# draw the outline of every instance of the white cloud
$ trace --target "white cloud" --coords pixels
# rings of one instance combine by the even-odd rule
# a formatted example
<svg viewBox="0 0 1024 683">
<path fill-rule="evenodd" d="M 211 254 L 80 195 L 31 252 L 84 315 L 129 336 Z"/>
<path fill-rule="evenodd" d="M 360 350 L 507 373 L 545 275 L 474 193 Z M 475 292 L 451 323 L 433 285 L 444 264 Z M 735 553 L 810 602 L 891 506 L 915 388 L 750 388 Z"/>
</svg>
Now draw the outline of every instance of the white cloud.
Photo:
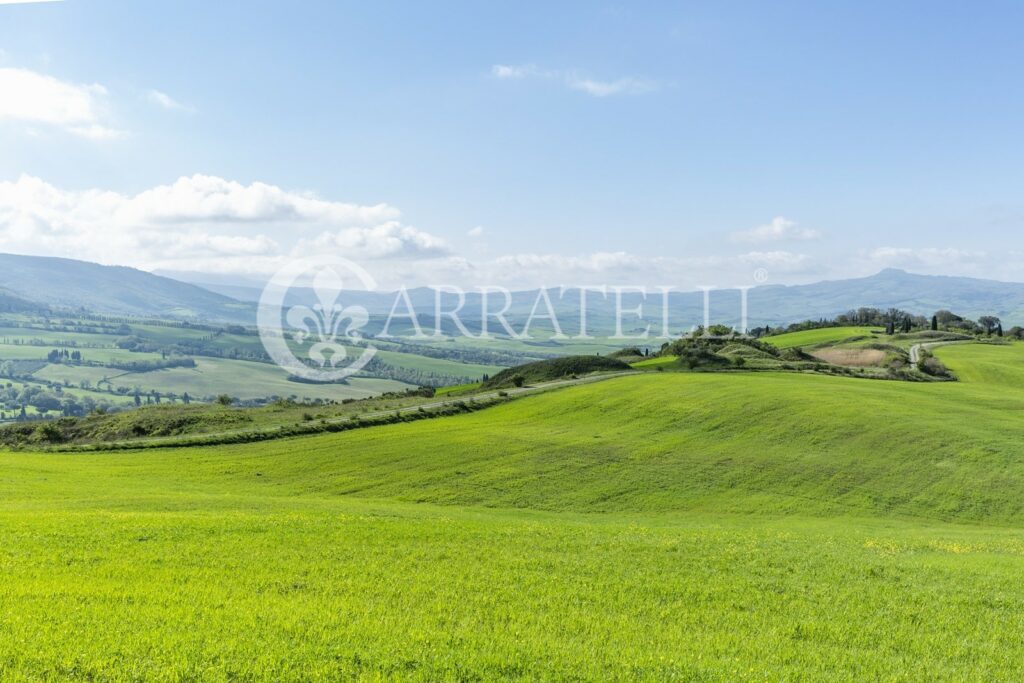
<svg viewBox="0 0 1024 683">
<path fill-rule="evenodd" d="M 0 182 L 0 251 L 68 257 L 147 268 L 209 269 L 218 272 L 271 272 L 298 249 L 335 249 L 341 254 L 361 258 L 407 255 L 435 255 L 446 251 L 441 239 L 398 222 L 399 211 L 385 204 L 366 206 L 325 200 L 258 182 L 247 185 L 211 176 L 197 175 L 131 195 L 94 189 L 81 191 L 64 190 L 26 174 L 14 182 Z"/>
<path fill-rule="evenodd" d="M 126 219 L 136 221 L 175 223 L 202 222 L 250 223 L 291 223 L 355 225 L 381 222 L 397 218 L 400 211 L 385 204 L 366 206 L 323 200 L 308 193 L 291 192 L 269 184 L 257 182 L 246 185 L 214 176 L 198 175 L 179 178 L 174 184 L 158 186 L 138 194 L 120 208 Z"/>
<path fill-rule="evenodd" d="M 635 95 L 650 92 L 656 89 L 657 85 L 652 81 L 630 77 L 622 78 L 612 81 L 602 81 L 570 74 L 566 79 L 566 83 L 571 89 L 579 90 L 596 97 L 604 97 L 622 94 L 628 94 Z"/>
<path fill-rule="evenodd" d="M 383 287 L 448 282 L 467 286 L 492 284 L 526 289 L 541 284 L 675 285 L 680 288 L 709 284 L 728 286 L 753 283 L 754 270 L 765 267 L 775 277 L 807 274 L 814 264 L 809 256 L 782 250 L 752 251 L 730 255 L 650 256 L 621 251 L 601 251 L 579 254 L 523 253 L 491 258 L 472 258 L 456 252 L 440 237 L 402 222 L 398 210 L 386 204 L 369 206 L 333 201 L 259 182 L 245 184 L 209 175 L 193 175 L 131 195 L 98 189 L 66 190 L 29 175 L 12 182 L 0 182 L 0 251 L 65 257 L 152 269 L 263 276 L 272 273 L 293 257 L 332 253 L 364 263 Z"/>
<path fill-rule="evenodd" d="M 723 286 L 753 284 L 754 270 L 766 267 L 770 273 L 787 275 L 804 272 L 814 263 L 810 256 L 783 251 L 753 252 L 736 255 L 715 255 L 684 257 L 646 256 L 619 251 L 572 255 L 526 253 L 500 257 L 489 262 L 476 263 L 471 273 L 477 284 L 503 284 L 507 286 L 535 287 L 539 284 L 571 284 L 645 285 L 651 288 L 668 284 L 683 287 L 694 287 L 711 282 Z"/>
<path fill-rule="evenodd" d="M 868 261 L 878 267 L 894 267 L 915 268 L 928 270 L 938 268 L 944 268 L 955 267 L 959 269 L 970 269 L 986 260 L 986 253 L 982 251 L 969 251 L 953 248 L 937 248 L 933 247 L 915 248 L 880 247 L 867 253 Z"/>
<path fill-rule="evenodd" d="M 755 251 L 739 255 L 736 259 L 742 263 L 769 267 L 787 272 L 797 270 L 807 265 L 811 261 L 811 257 L 805 254 L 796 254 L 791 252 L 783 251 L 759 252 Z"/>
<path fill-rule="evenodd" d="M 531 270 L 550 273 L 590 273 L 594 274 L 636 269 L 644 263 L 644 259 L 624 252 L 597 252 L 589 254 L 574 256 L 566 256 L 554 254 L 539 254 L 531 253 L 503 256 L 495 260 L 494 265 L 500 269 L 512 272 L 521 272 Z"/>
<path fill-rule="evenodd" d="M 174 110 L 188 112 L 194 112 L 194 108 L 181 104 L 170 96 L 161 91 L 153 89 L 148 92 L 147 97 L 149 102 L 168 110 Z"/>
<path fill-rule="evenodd" d="M 481 237 L 484 233 L 484 226 L 477 226 L 467 231 L 467 236 L 473 238 L 477 238 Z"/>
<path fill-rule="evenodd" d="M 491 67 L 491 75 L 500 80 L 519 80 L 529 78 L 538 78 L 561 82 L 570 89 L 580 91 L 595 97 L 605 97 L 617 95 L 639 95 L 657 90 L 658 83 L 649 79 L 633 77 L 624 77 L 612 80 L 600 80 L 586 76 L 574 69 L 564 70 L 541 69 L 532 64 L 522 65 L 510 65 L 498 64 Z"/>
<path fill-rule="evenodd" d="M 106 104 L 107 90 L 99 84 L 73 84 L 26 69 L 14 68 L 0 68 L 0 119 L 31 124 L 45 124 L 92 140 L 105 140 L 123 137 L 125 133 L 110 126 L 107 120 Z"/>
<path fill-rule="evenodd" d="M 732 241 L 739 243 L 760 243 L 793 240 L 810 240 L 820 238 L 821 234 L 816 230 L 801 227 L 795 222 L 782 216 L 777 216 L 770 223 L 756 227 L 750 230 L 732 234 Z"/>
<path fill-rule="evenodd" d="M 326 248 L 352 258 L 376 259 L 394 257 L 425 256 L 447 254 L 448 248 L 444 241 L 439 238 L 410 226 L 402 225 L 396 221 L 389 222 L 371 227 L 354 227 L 335 232 L 324 232 L 308 242 L 300 242 L 296 249 L 297 253 L 322 253 Z"/>
<path fill-rule="evenodd" d="M 491 71 L 493 76 L 500 79 L 520 79 L 532 75 L 539 75 L 536 67 L 529 65 L 516 66 L 510 65 L 493 65 Z"/>
</svg>

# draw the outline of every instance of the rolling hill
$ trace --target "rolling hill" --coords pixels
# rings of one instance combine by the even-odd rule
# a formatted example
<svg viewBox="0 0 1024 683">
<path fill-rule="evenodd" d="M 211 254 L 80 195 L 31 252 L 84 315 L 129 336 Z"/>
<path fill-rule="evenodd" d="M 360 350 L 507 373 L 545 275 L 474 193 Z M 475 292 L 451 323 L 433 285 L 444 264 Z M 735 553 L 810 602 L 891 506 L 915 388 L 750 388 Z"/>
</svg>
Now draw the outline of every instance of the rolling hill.
<svg viewBox="0 0 1024 683">
<path fill-rule="evenodd" d="M 253 306 L 190 284 L 127 267 L 107 266 L 70 259 L 0 254 L 0 287 L 16 297 L 46 308 L 84 309 L 98 313 L 150 317 L 162 317 L 251 322 L 255 316 Z"/>
<path fill-rule="evenodd" d="M 0 610 L 15 617 L 18 628 L 0 629 L 0 677 L 17 680 L 135 678 L 299 681 L 312 679 L 463 680 L 1017 680 L 1022 662 L 1024 466 L 1017 454 L 1024 435 L 1024 345 L 956 345 L 937 352 L 964 380 L 954 384 L 914 384 L 807 375 L 648 373 L 563 389 L 461 416 L 260 444 L 100 454 L 2 453 L 0 518 L 5 540 Z"/>
</svg>

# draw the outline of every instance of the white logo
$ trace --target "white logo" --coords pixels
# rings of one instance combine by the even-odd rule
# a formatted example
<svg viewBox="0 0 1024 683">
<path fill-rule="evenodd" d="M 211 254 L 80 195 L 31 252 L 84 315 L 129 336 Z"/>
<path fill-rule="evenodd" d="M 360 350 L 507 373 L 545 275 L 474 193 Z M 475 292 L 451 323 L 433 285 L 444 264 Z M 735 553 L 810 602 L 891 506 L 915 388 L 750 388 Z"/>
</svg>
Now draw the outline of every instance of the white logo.
<svg viewBox="0 0 1024 683">
<path fill-rule="evenodd" d="M 366 366 L 376 353 L 376 349 L 367 343 L 360 331 L 369 321 L 368 311 L 361 305 L 344 305 L 345 278 L 354 276 L 363 290 L 372 291 L 377 287 L 374 279 L 361 267 L 343 258 L 324 256 L 293 261 L 277 272 L 264 288 L 259 304 L 257 320 L 261 340 L 271 359 L 293 376 L 312 381 L 333 382 L 352 376 Z M 296 304 L 289 307 L 286 298 L 300 283 L 310 283 L 316 301 L 312 305 Z"/>
</svg>

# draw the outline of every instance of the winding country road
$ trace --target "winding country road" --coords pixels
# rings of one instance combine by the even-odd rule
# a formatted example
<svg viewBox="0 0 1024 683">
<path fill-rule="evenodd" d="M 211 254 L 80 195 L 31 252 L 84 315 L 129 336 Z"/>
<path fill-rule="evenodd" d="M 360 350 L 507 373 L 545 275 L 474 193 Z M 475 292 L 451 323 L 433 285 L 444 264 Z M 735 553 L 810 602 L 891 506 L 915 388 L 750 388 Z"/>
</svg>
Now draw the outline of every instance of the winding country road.
<svg viewBox="0 0 1024 683">
<path fill-rule="evenodd" d="M 967 343 L 971 343 L 973 340 L 952 340 L 950 341 L 943 341 L 927 343 L 921 343 L 911 346 L 909 350 L 911 364 L 916 365 L 920 362 L 921 349 L 928 350 L 947 345 Z"/>
</svg>

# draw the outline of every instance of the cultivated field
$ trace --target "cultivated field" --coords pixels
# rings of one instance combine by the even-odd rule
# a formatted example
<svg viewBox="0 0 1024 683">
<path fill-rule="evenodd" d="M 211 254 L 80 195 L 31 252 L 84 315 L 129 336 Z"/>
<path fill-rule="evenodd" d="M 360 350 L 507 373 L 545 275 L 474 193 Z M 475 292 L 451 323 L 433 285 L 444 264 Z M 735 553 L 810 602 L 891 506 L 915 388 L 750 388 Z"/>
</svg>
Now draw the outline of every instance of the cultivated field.
<svg viewBox="0 0 1024 683">
<path fill-rule="evenodd" d="M 0 679 L 330 680 L 339 678 L 435 680 L 770 680 L 815 679 L 1014 680 L 1022 675 L 1024 612 L 1024 463 L 1019 456 L 1024 437 L 1024 345 L 964 345 L 935 350 L 962 382 L 918 384 L 787 373 L 645 373 L 537 395 L 476 413 L 330 435 L 226 447 L 90 454 L 0 453 L 0 563 L 6 579 L 0 584 Z"/>
</svg>

